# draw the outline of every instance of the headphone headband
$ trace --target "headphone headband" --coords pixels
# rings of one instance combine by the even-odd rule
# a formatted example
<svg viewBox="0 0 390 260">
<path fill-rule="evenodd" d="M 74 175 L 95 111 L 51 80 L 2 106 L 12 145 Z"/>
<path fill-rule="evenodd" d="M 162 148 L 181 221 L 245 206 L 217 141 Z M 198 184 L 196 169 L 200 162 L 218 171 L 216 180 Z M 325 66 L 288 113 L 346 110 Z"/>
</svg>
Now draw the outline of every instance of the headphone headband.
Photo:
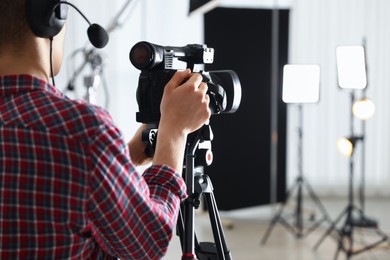
<svg viewBox="0 0 390 260">
<path fill-rule="evenodd" d="M 28 23 L 32 31 L 36 36 L 45 38 L 49 38 L 53 37 L 59 33 L 62 29 L 64 25 L 67 18 L 67 12 L 68 6 L 64 4 L 60 4 L 61 0 L 26 0 L 26 15 Z"/>
</svg>

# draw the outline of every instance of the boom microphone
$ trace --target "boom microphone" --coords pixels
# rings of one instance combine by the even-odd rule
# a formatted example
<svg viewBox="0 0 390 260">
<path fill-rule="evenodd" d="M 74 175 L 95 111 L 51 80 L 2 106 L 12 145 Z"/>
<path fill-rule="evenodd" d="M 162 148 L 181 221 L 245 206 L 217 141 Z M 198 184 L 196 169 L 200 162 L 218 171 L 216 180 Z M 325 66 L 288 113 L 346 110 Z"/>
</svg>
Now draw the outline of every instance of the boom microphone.
<svg viewBox="0 0 390 260">
<path fill-rule="evenodd" d="M 101 26 L 95 23 L 96 24 L 91 24 L 87 30 L 87 32 L 89 40 L 94 47 L 98 48 L 102 48 L 106 46 L 109 40 L 109 37 L 107 31 Z"/>
<path fill-rule="evenodd" d="M 71 3 L 64 1 L 59 1 L 58 4 L 54 6 L 53 11 L 57 7 L 62 4 L 65 4 L 70 6 L 74 8 L 86 21 L 89 25 L 89 27 L 87 30 L 87 32 L 89 40 L 94 47 L 98 48 L 102 48 L 106 46 L 109 40 L 109 37 L 107 31 L 101 26 L 95 23 L 93 25 L 89 20 L 76 6 Z"/>
</svg>

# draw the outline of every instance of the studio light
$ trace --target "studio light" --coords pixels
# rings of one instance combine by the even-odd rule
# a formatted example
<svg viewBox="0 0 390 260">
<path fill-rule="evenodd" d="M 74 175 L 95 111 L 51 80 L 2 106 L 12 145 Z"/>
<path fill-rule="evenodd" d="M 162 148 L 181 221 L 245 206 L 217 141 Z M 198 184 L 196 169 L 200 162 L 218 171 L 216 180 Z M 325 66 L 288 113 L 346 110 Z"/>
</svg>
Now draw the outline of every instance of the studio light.
<svg viewBox="0 0 390 260">
<path fill-rule="evenodd" d="M 340 46 L 336 48 L 337 69 L 338 75 L 338 80 L 340 88 L 351 89 L 363 89 L 367 86 L 366 67 L 364 47 L 360 45 L 354 46 Z"/>
<path fill-rule="evenodd" d="M 355 117 L 361 120 L 366 120 L 370 118 L 374 115 L 375 111 L 375 103 L 371 100 L 367 98 L 363 98 L 355 101 L 352 107 L 352 111 Z"/>
<path fill-rule="evenodd" d="M 342 155 L 349 158 L 350 157 L 351 157 L 354 151 L 355 146 L 358 141 L 363 140 L 363 137 L 361 136 L 355 136 L 351 137 L 343 137 L 338 139 L 337 142 L 337 147 L 341 155 Z"/>
<path fill-rule="evenodd" d="M 319 65 L 315 64 L 286 64 L 283 69 L 283 89 L 282 98 L 285 103 L 317 103 L 319 100 L 320 74 L 320 69 Z"/>
</svg>

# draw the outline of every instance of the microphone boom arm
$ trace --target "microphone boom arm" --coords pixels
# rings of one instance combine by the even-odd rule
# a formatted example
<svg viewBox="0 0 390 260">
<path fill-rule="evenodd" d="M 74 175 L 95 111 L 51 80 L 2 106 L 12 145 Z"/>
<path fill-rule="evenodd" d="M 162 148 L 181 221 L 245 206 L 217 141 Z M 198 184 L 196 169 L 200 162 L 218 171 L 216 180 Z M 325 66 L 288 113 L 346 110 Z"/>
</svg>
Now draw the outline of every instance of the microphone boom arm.
<svg viewBox="0 0 390 260">
<path fill-rule="evenodd" d="M 120 17 L 122 17 L 122 16 L 131 3 L 135 1 L 131 0 L 127 0 L 124 4 L 120 9 L 120 11 L 116 14 L 112 20 L 106 28 L 107 28 L 106 30 L 108 33 L 109 34 L 114 31 L 118 28 L 122 26 L 123 25 L 123 21 L 121 24 L 119 21 Z"/>
</svg>

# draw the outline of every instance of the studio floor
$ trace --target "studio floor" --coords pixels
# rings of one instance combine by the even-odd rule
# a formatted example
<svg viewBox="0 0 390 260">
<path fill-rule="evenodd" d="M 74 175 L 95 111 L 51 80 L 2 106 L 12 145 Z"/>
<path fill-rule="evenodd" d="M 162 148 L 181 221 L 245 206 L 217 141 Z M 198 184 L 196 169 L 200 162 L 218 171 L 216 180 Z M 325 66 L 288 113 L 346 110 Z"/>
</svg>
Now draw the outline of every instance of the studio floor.
<svg viewBox="0 0 390 260">
<path fill-rule="evenodd" d="M 324 238 L 315 251 L 314 246 L 318 243 L 330 226 L 348 205 L 346 200 L 338 198 L 328 198 L 320 200 L 330 218 L 329 222 L 325 221 L 308 234 L 304 228 L 304 238 L 297 238 L 296 234 L 288 229 L 278 221 L 267 238 L 266 231 L 280 206 L 263 206 L 224 212 L 220 211 L 221 218 L 224 228 L 225 237 L 233 259 L 238 260 L 326 260 L 335 259 L 338 241 L 337 233 L 333 232 Z M 371 198 L 365 200 L 365 215 L 377 221 L 379 230 L 390 236 L 390 198 Z M 350 259 L 357 260 L 390 260 L 390 238 L 371 249 L 351 256 Z M 200 242 L 214 242 L 207 212 L 197 210 L 195 216 L 197 237 Z M 354 251 L 381 239 L 372 228 L 354 228 Z M 311 200 L 306 198 L 303 202 L 303 214 L 305 226 L 309 226 L 315 221 L 321 219 L 324 214 Z M 172 241 L 167 254 L 164 259 L 168 260 L 181 259 L 182 254 L 179 239 L 176 235 Z M 292 224 L 295 218 L 293 213 L 296 208 L 296 198 L 291 198 L 288 204 L 284 207 L 283 218 Z M 347 259 L 346 255 L 342 250 L 336 259 Z M 339 230 L 344 223 L 343 217 L 335 229 Z"/>
</svg>

